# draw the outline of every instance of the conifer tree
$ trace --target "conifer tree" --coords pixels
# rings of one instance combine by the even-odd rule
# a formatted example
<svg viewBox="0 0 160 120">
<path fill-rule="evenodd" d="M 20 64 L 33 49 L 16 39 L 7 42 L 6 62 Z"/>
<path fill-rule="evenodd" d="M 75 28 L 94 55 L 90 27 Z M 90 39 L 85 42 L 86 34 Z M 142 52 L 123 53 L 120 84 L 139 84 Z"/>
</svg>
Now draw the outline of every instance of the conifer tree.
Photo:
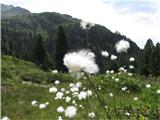
<svg viewBox="0 0 160 120">
<path fill-rule="evenodd" d="M 63 28 L 63 26 L 59 26 L 57 30 L 56 41 L 56 51 L 55 55 L 56 69 L 60 71 L 67 71 L 67 69 L 63 64 L 63 60 L 64 56 L 67 52 L 68 48 L 66 36 L 65 32 Z"/>
</svg>

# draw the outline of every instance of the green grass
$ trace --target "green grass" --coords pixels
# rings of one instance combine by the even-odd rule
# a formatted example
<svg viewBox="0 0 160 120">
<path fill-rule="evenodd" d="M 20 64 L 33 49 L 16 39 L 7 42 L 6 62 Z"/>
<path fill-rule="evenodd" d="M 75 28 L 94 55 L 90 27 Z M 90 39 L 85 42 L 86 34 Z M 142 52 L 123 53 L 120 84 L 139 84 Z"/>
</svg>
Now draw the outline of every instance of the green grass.
<svg viewBox="0 0 160 120">
<path fill-rule="evenodd" d="M 59 105 L 65 107 L 73 103 L 65 103 L 64 100 L 54 100 L 55 95 L 48 92 L 49 86 L 56 86 L 59 90 L 63 87 L 67 90 L 70 83 L 73 82 L 75 83 L 79 81 L 83 83 L 81 84 L 88 89 L 93 89 L 87 81 L 83 79 L 77 80 L 73 78 L 68 74 L 64 74 L 60 73 L 56 74 L 52 74 L 51 72 L 45 72 L 40 69 L 34 64 L 30 62 L 25 61 L 9 56 L 2 56 L 2 68 L 1 93 L 2 98 L 1 103 L 2 110 L 1 111 L 1 116 L 8 116 L 12 120 L 57 120 L 58 116 L 62 116 L 66 120 L 63 114 L 59 114 L 55 111 Z M 142 120 L 147 119 L 152 120 L 156 120 L 160 118 L 160 96 L 156 92 L 160 87 L 160 78 L 153 78 L 143 79 L 138 75 L 130 77 L 125 74 L 120 75 L 116 74 L 110 75 L 103 74 L 101 75 L 91 76 L 90 78 L 92 82 L 96 87 L 97 90 L 100 85 L 102 90 L 98 90 L 98 93 L 105 102 L 108 107 L 106 109 L 108 113 L 112 120 L 119 120 L 117 119 L 126 120 L 128 119 L 133 120 L 137 120 L 138 118 Z M 80 101 L 76 98 L 73 99 L 77 102 L 78 113 L 74 120 L 89 119 L 87 115 L 88 111 L 96 113 L 96 119 L 101 120 L 106 119 L 105 114 L 94 93 L 94 95 L 87 100 Z M 36 99 L 39 103 L 50 102 L 49 106 L 45 109 L 41 110 L 37 107 L 31 106 L 31 102 Z M 23 80 L 43 85 L 45 85 L 48 87 L 43 87 L 37 86 L 33 84 L 23 84 Z M 130 92 L 128 93 L 120 89 L 126 85 Z M 61 84 L 57 86 L 53 84 L 55 80 L 60 80 Z M 120 79 L 120 82 L 115 82 L 112 78 L 113 76 Z M 150 89 L 145 87 L 148 82 L 153 86 Z M 125 115 L 126 111 L 127 112 L 131 113 L 130 117 Z M 78 107 L 81 103 L 85 108 L 83 109 Z M 108 96 L 111 91 L 113 93 L 113 97 Z M 138 101 L 133 100 L 134 97 L 138 97 Z"/>
</svg>

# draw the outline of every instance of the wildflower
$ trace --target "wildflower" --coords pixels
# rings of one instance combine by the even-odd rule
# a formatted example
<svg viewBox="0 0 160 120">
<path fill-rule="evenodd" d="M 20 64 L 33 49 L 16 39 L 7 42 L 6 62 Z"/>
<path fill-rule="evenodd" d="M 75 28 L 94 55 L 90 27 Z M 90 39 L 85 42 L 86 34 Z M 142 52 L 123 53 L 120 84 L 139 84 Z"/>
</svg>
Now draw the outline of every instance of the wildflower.
<svg viewBox="0 0 160 120">
<path fill-rule="evenodd" d="M 32 106 L 37 106 L 38 104 L 39 103 L 35 100 L 34 99 L 31 103 Z"/>
<path fill-rule="evenodd" d="M 115 46 L 116 49 L 118 53 L 127 52 L 127 51 L 130 47 L 130 45 L 128 41 L 122 40 L 120 41 L 118 41 Z"/>
<path fill-rule="evenodd" d="M 51 71 L 53 74 L 57 74 L 58 72 L 58 70 L 53 70 Z"/>
<path fill-rule="evenodd" d="M 109 93 L 109 96 L 112 97 L 113 97 L 113 93 Z"/>
<path fill-rule="evenodd" d="M 134 60 L 135 62 L 135 58 L 134 57 L 130 57 L 129 61 L 133 62 Z"/>
<path fill-rule="evenodd" d="M 43 103 L 39 105 L 39 108 L 42 109 L 46 108 L 46 104 L 43 104 Z"/>
<path fill-rule="evenodd" d="M 117 56 L 113 55 L 111 55 L 111 60 L 116 60 L 117 58 Z"/>
<path fill-rule="evenodd" d="M 130 113 L 128 112 L 126 112 L 125 115 L 130 116 Z"/>
<path fill-rule="evenodd" d="M 66 102 L 70 102 L 71 98 L 72 97 L 67 96 L 66 98 Z"/>
<path fill-rule="evenodd" d="M 74 85 L 74 86 L 70 88 L 71 93 L 72 92 L 76 92 L 80 90 L 79 89 L 78 87 Z"/>
<path fill-rule="evenodd" d="M 74 100 L 73 99 L 72 104 L 76 104 L 76 101 Z"/>
<path fill-rule="evenodd" d="M 45 102 L 46 105 L 49 105 L 49 102 Z"/>
<path fill-rule="evenodd" d="M 79 100 L 86 99 L 87 97 L 87 92 L 83 91 L 81 91 L 79 95 L 78 93 L 78 96 Z"/>
<path fill-rule="evenodd" d="M 157 90 L 157 93 L 160 94 L 160 90 Z"/>
<path fill-rule="evenodd" d="M 111 72 L 108 70 L 105 72 L 108 74 Z"/>
<path fill-rule="evenodd" d="M 95 113 L 91 112 L 87 115 L 91 118 L 95 118 Z"/>
<path fill-rule="evenodd" d="M 146 88 L 150 88 L 151 86 L 152 85 L 148 84 L 147 83 Z"/>
<path fill-rule="evenodd" d="M 58 120 L 63 120 L 61 116 L 58 116 Z"/>
<path fill-rule="evenodd" d="M 92 96 L 92 91 L 90 90 L 87 91 L 87 96 L 90 97 L 88 96 Z"/>
<path fill-rule="evenodd" d="M 55 83 L 56 85 L 60 84 L 60 81 L 56 80 Z"/>
<path fill-rule="evenodd" d="M 128 88 L 126 87 L 124 87 L 123 86 L 122 91 L 124 91 Z"/>
<path fill-rule="evenodd" d="M 124 72 L 125 68 L 124 70 L 124 67 L 120 67 L 119 70 L 120 72 Z"/>
<path fill-rule="evenodd" d="M 132 73 L 128 73 L 128 76 L 132 76 L 133 74 Z"/>
<path fill-rule="evenodd" d="M 75 112 L 77 112 L 77 108 L 74 106 L 68 106 L 65 111 L 65 116 L 69 118 L 74 118 L 75 117 L 77 113 Z"/>
<path fill-rule="evenodd" d="M 65 94 L 69 94 L 70 92 L 71 91 L 66 91 Z"/>
<path fill-rule="evenodd" d="M 76 85 L 79 89 L 82 85 L 82 83 L 81 82 L 77 82 Z"/>
<path fill-rule="evenodd" d="M 107 57 L 109 56 L 109 53 L 107 51 L 103 51 L 101 52 L 102 56 Z"/>
<path fill-rule="evenodd" d="M 61 91 L 64 92 L 65 92 L 65 88 L 61 88 Z"/>
<path fill-rule="evenodd" d="M 118 82 L 119 82 L 119 78 L 115 78 L 115 81 Z"/>
<path fill-rule="evenodd" d="M 63 95 L 63 93 L 61 92 L 57 92 L 56 95 L 55 99 L 57 100 L 58 99 L 62 99 Z"/>
<path fill-rule="evenodd" d="M 138 97 L 134 97 L 134 100 L 137 101 L 138 99 Z"/>
<path fill-rule="evenodd" d="M 129 66 L 130 69 L 134 69 L 134 66 L 132 65 Z"/>
<path fill-rule="evenodd" d="M 57 112 L 60 113 L 64 112 L 64 108 L 61 106 L 57 108 Z"/>
<path fill-rule="evenodd" d="M 74 85 L 75 84 L 71 83 L 70 82 L 69 87 L 73 87 Z"/>
<path fill-rule="evenodd" d="M 112 77 L 113 80 L 115 77 Z"/>
<path fill-rule="evenodd" d="M 83 29 L 89 29 L 94 26 L 96 25 L 93 23 L 82 21 L 81 20 L 80 25 L 82 28 Z"/>
<path fill-rule="evenodd" d="M 56 87 L 52 87 L 49 89 L 49 93 L 56 93 L 58 91 Z"/>
<path fill-rule="evenodd" d="M 95 62 L 95 58 L 93 57 L 94 56 L 89 54 L 95 54 L 93 53 L 88 50 L 81 50 L 77 52 L 68 53 L 66 54 L 63 60 L 64 61 L 64 65 L 69 69 L 69 72 L 73 74 L 81 72 L 85 72 L 91 74 L 96 73 L 100 70 L 99 69 Z"/>
<path fill-rule="evenodd" d="M 110 73 L 113 74 L 114 72 L 114 70 L 111 70 Z"/>
<path fill-rule="evenodd" d="M 3 116 L 1 120 L 9 120 L 11 119 L 6 116 Z"/>
</svg>

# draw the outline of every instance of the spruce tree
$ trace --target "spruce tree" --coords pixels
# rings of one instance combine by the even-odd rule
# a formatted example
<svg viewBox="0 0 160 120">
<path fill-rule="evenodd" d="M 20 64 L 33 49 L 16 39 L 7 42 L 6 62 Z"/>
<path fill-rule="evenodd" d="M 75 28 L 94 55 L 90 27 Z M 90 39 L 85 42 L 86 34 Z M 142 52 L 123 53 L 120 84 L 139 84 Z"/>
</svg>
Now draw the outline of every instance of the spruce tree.
<svg viewBox="0 0 160 120">
<path fill-rule="evenodd" d="M 66 36 L 65 32 L 63 28 L 64 27 L 60 25 L 57 30 L 56 39 L 56 50 L 55 55 L 56 69 L 59 71 L 63 71 L 63 72 L 67 71 L 67 69 L 63 64 L 63 60 L 64 56 L 67 52 L 68 48 Z"/>
<path fill-rule="evenodd" d="M 42 38 L 42 37 L 39 33 L 35 38 L 36 42 L 34 47 L 33 50 L 32 58 L 33 62 L 34 62 L 38 65 L 43 68 L 47 68 L 46 67 L 47 53 L 45 48 L 44 45 Z"/>
</svg>

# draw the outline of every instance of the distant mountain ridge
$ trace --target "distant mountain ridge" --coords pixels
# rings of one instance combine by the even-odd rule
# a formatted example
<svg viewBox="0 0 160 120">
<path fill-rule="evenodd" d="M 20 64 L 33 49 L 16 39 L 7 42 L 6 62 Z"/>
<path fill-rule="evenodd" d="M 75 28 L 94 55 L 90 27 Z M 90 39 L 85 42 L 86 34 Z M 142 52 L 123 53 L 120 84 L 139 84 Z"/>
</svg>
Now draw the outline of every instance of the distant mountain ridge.
<svg viewBox="0 0 160 120">
<path fill-rule="evenodd" d="M 84 48 L 84 44 L 86 40 L 86 31 L 81 28 L 80 25 L 80 19 L 74 18 L 72 16 L 58 13 L 54 12 L 46 12 L 42 13 L 29 13 L 6 18 L 2 20 L 2 50 L 2 54 L 6 54 L 5 50 L 3 49 L 7 46 L 8 46 L 12 47 L 9 49 L 14 49 L 15 53 L 6 53 L 9 54 L 18 54 L 18 56 L 22 56 L 22 58 L 26 56 L 30 56 L 27 54 L 30 53 L 32 47 L 34 43 L 34 37 L 37 33 L 41 33 L 42 36 L 45 43 L 46 48 L 49 54 L 52 56 L 55 54 L 55 41 L 57 28 L 60 24 L 61 25 L 63 26 L 66 33 L 68 45 L 70 50 L 77 50 L 83 48 Z M 120 34 L 119 32 L 114 33 L 105 27 L 97 24 L 89 30 L 89 43 L 92 47 L 92 51 L 95 52 L 96 55 L 98 59 L 98 63 L 99 63 L 101 67 L 103 67 L 103 63 L 101 63 L 102 59 L 103 59 L 101 55 L 100 56 L 102 50 L 106 50 L 110 53 L 116 55 L 117 53 L 115 49 L 115 43 L 122 39 L 129 41 L 131 47 L 128 51 L 128 56 L 137 56 L 137 55 L 140 50 L 140 48 L 131 40 L 125 36 Z"/>
<path fill-rule="evenodd" d="M 26 9 L 19 7 L 15 7 L 11 5 L 9 5 L 1 4 L 1 18 L 3 19 L 14 16 L 18 15 L 27 14 L 31 12 Z"/>
</svg>

